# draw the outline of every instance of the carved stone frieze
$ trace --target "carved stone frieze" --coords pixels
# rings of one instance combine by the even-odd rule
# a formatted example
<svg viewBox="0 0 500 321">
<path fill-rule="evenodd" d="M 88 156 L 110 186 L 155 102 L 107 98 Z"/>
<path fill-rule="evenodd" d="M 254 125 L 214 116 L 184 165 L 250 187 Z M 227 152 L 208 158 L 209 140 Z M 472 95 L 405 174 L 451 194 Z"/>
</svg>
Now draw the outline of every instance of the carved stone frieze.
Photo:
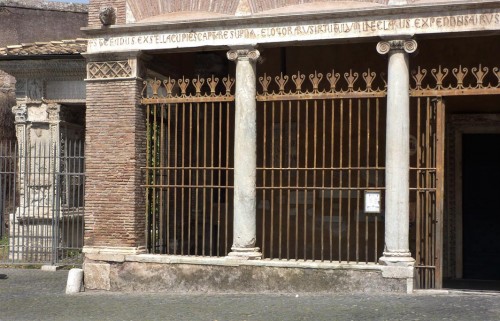
<svg viewBox="0 0 500 321">
<path fill-rule="evenodd" d="M 131 65 L 128 60 L 124 60 L 120 61 L 94 62 L 87 63 L 87 79 L 91 80 L 102 79 L 124 78 L 128 78 L 133 77 L 133 69 Z"/>
</svg>

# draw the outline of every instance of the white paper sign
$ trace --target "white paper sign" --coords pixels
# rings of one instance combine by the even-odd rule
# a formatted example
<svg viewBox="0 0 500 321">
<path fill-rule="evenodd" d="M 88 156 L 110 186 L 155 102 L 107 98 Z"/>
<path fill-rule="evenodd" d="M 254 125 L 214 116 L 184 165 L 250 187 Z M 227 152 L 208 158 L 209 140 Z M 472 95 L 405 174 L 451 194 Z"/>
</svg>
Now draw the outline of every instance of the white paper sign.
<svg viewBox="0 0 500 321">
<path fill-rule="evenodd" d="M 380 213 L 381 211 L 381 195 L 380 191 L 365 191 L 365 213 Z"/>
</svg>

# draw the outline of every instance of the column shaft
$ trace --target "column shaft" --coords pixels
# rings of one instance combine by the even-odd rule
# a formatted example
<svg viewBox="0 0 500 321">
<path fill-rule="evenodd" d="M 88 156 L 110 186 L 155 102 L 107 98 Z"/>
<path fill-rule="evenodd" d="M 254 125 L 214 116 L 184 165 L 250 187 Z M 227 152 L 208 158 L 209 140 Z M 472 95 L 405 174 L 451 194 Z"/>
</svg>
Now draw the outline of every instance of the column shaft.
<svg viewBox="0 0 500 321">
<path fill-rule="evenodd" d="M 416 42 L 412 40 L 392 40 L 387 42 L 380 42 L 377 48 L 379 52 L 389 54 L 388 70 L 386 146 L 386 183 L 385 206 L 385 247 L 383 256 L 380 260 L 382 264 L 413 264 L 409 247 L 409 156 L 410 126 L 409 103 L 409 62 L 408 53 L 416 51 Z"/>
<path fill-rule="evenodd" d="M 260 54 L 255 50 L 237 50 L 228 52 L 228 58 L 236 61 L 235 126 L 234 167 L 234 208 L 233 241 L 230 256 L 251 259 L 257 259 L 262 257 L 259 248 L 255 247 L 256 241 L 256 121 L 256 60 Z"/>
</svg>

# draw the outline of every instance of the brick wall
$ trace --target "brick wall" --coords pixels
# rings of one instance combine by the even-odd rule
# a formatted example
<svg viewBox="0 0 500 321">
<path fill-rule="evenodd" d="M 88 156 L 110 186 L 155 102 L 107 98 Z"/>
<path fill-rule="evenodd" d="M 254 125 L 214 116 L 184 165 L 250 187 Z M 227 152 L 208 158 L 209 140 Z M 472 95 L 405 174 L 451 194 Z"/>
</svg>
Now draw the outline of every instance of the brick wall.
<svg viewBox="0 0 500 321">
<path fill-rule="evenodd" d="M 113 7 L 116 9 L 117 17 L 116 24 L 126 24 L 126 0 L 91 0 L 89 4 L 88 13 L 88 24 L 91 28 L 91 26 L 100 26 L 101 24 L 99 17 L 99 13 L 101 8 L 108 7 Z"/>
<path fill-rule="evenodd" d="M 140 167 L 145 165 L 145 147 L 146 143 L 144 111 L 139 105 L 139 101 L 142 83 L 136 80 L 114 81 L 91 82 L 87 83 L 86 142 L 86 150 L 85 241 L 85 246 L 107 246 L 116 247 L 120 246 L 133 247 L 145 245 L 145 203 L 144 188 L 140 187 L 143 182 L 143 174 Z"/>
</svg>

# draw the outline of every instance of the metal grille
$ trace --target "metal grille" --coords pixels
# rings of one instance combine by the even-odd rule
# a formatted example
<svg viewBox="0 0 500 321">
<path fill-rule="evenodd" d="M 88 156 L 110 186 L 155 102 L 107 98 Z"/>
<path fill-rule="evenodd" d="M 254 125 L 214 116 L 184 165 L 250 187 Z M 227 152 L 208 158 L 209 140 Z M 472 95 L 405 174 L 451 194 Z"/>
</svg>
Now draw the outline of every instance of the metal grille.
<svg viewBox="0 0 500 321">
<path fill-rule="evenodd" d="M 155 80 L 145 81 L 142 103 L 146 106 L 147 120 L 147 164 L 146 168 L 147 222 L 148 248 L 151 253 L 161 253 L 178 255 L 226 256 L 229 251 L 232 238 L 233 162 L 232 150 L 234 143 L 234 97 L 231 91 L 234 84 L 234 79 L 227 77 L 220 80 L 214 76 L 209 78 Z"/>
<path fill-rule="evenodd" d="M 81 264 L 81 250 L 83 246 L 83 213 L 84 163 L 83 146 L 81 142 L 63 141 L 60 155 L 55 145 L 33 142 L 18 149 L 16 142 L 0 142 L 0 216 L 2 220 L 2 230 L 0 248 L 0 262 L 7 264 L 43 263 L 47 264 Z"/>
<path fill-rule="evenodd" d="M 445 106 L 443 97 L 450 96 L 485 95 L 500 95 L 500 68 L 480 65 L 468 67 L 462 65 L 451 68 L 440 65 L 434 68 L 426 68 L 419 66 L 412 72 L 411 90 L 409 94 L 413 97 L 411 101 L 411 139 L 412 153 L 410 161 L 410 199 L 411 205 L 410 220 L 411 224 L 410 229 L 412 240 L 411 252 L 415 253 L 416 263 L 416 288 L 442 288 L 443 230 L 444 167 L 444 156 Z"/>
<path fill-rule="evenodd" d="M 438 227 L 437 222 L 442 220 L 438 217 L 437 172 L 437 159 L 439 151 L 437 144 L 438 126 L 437 120 L 438 114 L 436 101 L 429 98 L 419 98 L 413 101 L 412 111 L 413 121 L 411 140 L 411 153 L 412 151 L 410 174 L 410 198 L 411 210 L 410 216 L 412 237 L 415 238 L 413 253 L 416 255 L 417 287 L 422 288 L 432 288 L 436 286 L 437 253 L 438 249 L 437 244 Z"/>
<path fill-rule="evenodd" d="M 265 258 L 282 259 L 360 262 L 377 262 L 383 251 L 384 222 L 380 214 L 368 214 L 364 212 L 363 193 L 368 190 L 384 190 L 385 143 L 385 85 L 380 81 L 381 90 L 372 88 L 376 74 L 368 70 L 363 76 L 363 89 L 355 85 L 359 74 L 351 71 L 344 74 L 345 83 L 340 82 L 340 74 L 333 72 L 327 74 L 326 81 L 322 82 L 323 74 L 315 72 L 307 77 L 310 81 L 306 83 L 304 74 L 298 73 L 291 77 L 282 75 L 275 77 L 274 84 L 268 75 L 259 78 L 262 88 L 258 96 L 258 182 L 258 239 Z M 292 79 L 290 86 L 286 84 Z"/>
</svg>

